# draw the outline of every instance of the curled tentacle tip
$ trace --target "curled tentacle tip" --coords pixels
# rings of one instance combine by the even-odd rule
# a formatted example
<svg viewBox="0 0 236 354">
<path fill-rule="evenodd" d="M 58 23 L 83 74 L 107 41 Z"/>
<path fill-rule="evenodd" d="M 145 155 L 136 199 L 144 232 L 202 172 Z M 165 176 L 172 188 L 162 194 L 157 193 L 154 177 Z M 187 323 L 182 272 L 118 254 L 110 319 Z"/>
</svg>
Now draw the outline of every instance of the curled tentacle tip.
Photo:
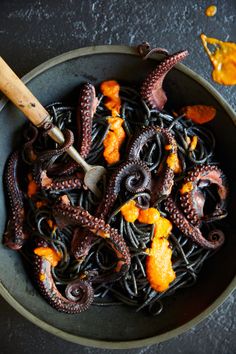
<svg viewBox="0 0 236 354">
<path fill-rule="evenodd" d="M 162 110 L 167 100 L 167 98 L 162 86 L 164 80 L 166 75 L 173 67 L 176 64 L 185 58 L 188 54 L 188 50 L 183 50 L 168 56 L 163 60 L 159 63 L 155 70 L 151 72 L 143 83 L 141 89 L 141 95 L 143 98 L 151 108 L 156 108 Z"/>
<path fill-rule="evenodd" d="M 144 42 L 137 46 L 137 48 L 138 52 L 140 56 L 141 56 L 143 60 L 145 60 L 149 58 L 151 54 L 156 53 L 158 53 L 167 55 L 170 53 L 164 48 L 159 47 L 153 48 L 151 48 L 150 44 L 148 42 Z"/>
<path fill-rule="evenodd" d="M 225 240 L 225 236 L 223 232 L 224 231 L 222 231 L 218 229 L 213 229 L 215 230 L 210 231 L 208 235 L 208 238 L 209 242 L 213 243 L 215 246 L 215 248 L 217 248 L 223 245 L 223 244 Z"/>
</svg>

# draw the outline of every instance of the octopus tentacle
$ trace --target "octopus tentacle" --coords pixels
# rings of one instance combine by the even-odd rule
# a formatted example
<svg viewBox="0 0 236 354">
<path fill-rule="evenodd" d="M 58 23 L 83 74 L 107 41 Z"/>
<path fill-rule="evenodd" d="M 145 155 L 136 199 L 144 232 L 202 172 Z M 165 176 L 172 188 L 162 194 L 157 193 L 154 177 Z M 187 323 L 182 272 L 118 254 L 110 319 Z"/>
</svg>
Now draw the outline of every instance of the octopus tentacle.
<svg viewBox="0 0 236 354">
<path fill-rule="evenodd" d="M 156 108 L 162 110 L 167 100 L 166 95 L 162 87 L 163 81 L 166 75 L 173 67 L 177 63 L 182 60 L 188 55 L 188 51 L 184 50 L 186 51 L 181 51 L 176 53 L 169 56 L 159 63 L 156 69 L 149 74 L 143 83 L 141 89 L 141 96 L 147 103 L 151 108 Z"/>
<path fill-rule="evenodd" d="M 151 174 L 149 169 L 145 163 L 140 160 L 128 160 L 117 168 L 116 172 L 111 176 L 107 187 L 105 196 L 102 201 L 97 210 L 96 216 L 97 214 L 102 218 L 106 218 L 111 210 L 123 185 L 125 185 L 126 190 L 132 193 L 142 192 L 150 187 L 151 178 Z"/>
<path fill-rule="evenodd" d="M 208 236 L 208 240 L 204 237 L 199 228 L 191 224 L 190 223 L 178 207 L 170 195 L 164 203 L 166 211 L 168 212 L 170 217 L 173 222 L 182 233 L 187 237 L 191 239 L 202 247 L 209 249 L 216 249 L 220 247 L 224 242 L 225 238 L 223 232 L 219 230 L 214 230 L 210 232 Z M 217 235 L 217 238 L 213 237 Z"/>
<path fill-rule="evenodd" d="M 26 161 L 28 163 L 32 163 L 37 157 L 33 149 L 33 145 L 36 140 L 38 136 L 38 129 L 34 126 L 31 124 L 29 124 L 29 126 L 26 132 L 25 136 L 27 140 L 28 141 L 24 144 L 22 154 L 24 161 Z"/>
<path fill-rule="evenodd" d="M 73 145 L 74 141 L 74 135 L 72 131 L 68 129 L 64 129 L 63 133 L 64 135 L 65 142 L 57 148 L 55 149 L 46 150 L 39 154 L 37 159 L 37 163 L 39 162 L 43 162 L 47 160 L 54 159 L 61 155 L 62 154 L 67 151 L 70 146 Z"/>
<path fill-rule="evenodd" d="M 178 152 L 177 151 L 177 144 L 175 139 L 168 129 L 162 128 L 158 126 L 150 126 L 144 128 L 136 133 L 130 143 L 128 150 L 128 159 L 130 160 L 137 159 L 135 160 L 140 159 L 140 155 L 141 151 L 146 143 L 154 138 L 158 134 L 164 137 L 165 141 L 165 143 L 171 146 L 171 151 L 174 153 Z"/>
<path fill-rule="evenodd" d="M 196 166 L 191 170 L 189 171 L 187 175 L 184 179 L 182 188 L 180 191 L 181 194 L 180 199 L 180 204 L 187 219 L 194 225 L 199 226 L 202 220 L 213 220 L 219 219 L 226 216 L 225 207 L 228 190 L 226 183 L 226 179 L 222 171 L 218 166 L 214 165 L 209 165 L 205 164 Z M 203 192 L 201 187 L 209 186 L 211 184 L 216 184 L 220 201 L 216 203 L 215 210 L 208 215 L 204 215 L 204 208 L 206 197 Z M 185 191 L 185 186 L 188 187 Z"/>
<path fill-rule="evenodd" d="M 62 228 L 64 227 L 64 220 L 72 225 L 78 225 L 83 227 L 87 229 L 96 235 L 105 238 L 117 254 L 118 262 L 115 271 L 123 274 L 126 273 L 129 268 L 131 260 L 129 250 L 123 238 L 116 229 L 112 228 L 109 224 L 106 224 L 104 220 L 93 216 L 87 211 L 81 207 L 77 206 L 78 207 L 71 206 L 69 203 L 57 202 L 53 209 L 53 214 L 58 226 Z"/>
<path fill-rule="evenodd" d="M 79 227 L 76 227 L 73 232 L 73 235 L 71 245 L 71 251 L 74 257 L 79 261 L 83 261 L 86 256 L 88 255 L 91 248 L 93 244 L 96 239 L 96 237 L 93 233 Z"/>
<path fill-rule="evenodd" d="M 45 170 L 41 172 L 41 179 L 40 177 L 41 185 L 41 189 L 44 190 L 51 192 L 60 192 L 67 191 L 75 189 L 81 189 L 83 186 L 84 173 L 77 173 L 71 176 L 63 177 L 55 179 L 53 179 L 47 176 L 47 172 Z"/>
<path fill-rule="evenodd" d="M 52 276 L 52 265 L 47 259 L 42 256 L 34 255 L 34 272 L 39 289 L 44 298 L 49 302 L 51 306 L 52 306 L 59 311 L 71 314 L 80 313 L 83 311 L 87 310 L 92 303 L 94 298 L 94 293 L 93 289 L 91 285 L 88 281 L 78 279 L 68 284 L 65 293 L 67 298 L 60 293 L 56 286 Z M 44 241 L 37 241 L 37 247 L 46 247 L 49 245 Z M 74 294 L 78 293 L 79 291 L 79 295 L 75 296 Z"/>
<path fill-rule="evenodd" d="M 77 111 L 77 119 L 78 133 L 79 141 L 78 148 L 81 156 L 85 159 L 88 155 L 90 151 L 92 142 L 92 123 L 94 114 L 95 114 L 98 103 L 98 98 L 97 100 L 95 89 L 93 85 L 89 83 L 85 83 L 82 87 L 79 99 Z"/>
<path fill-rule="evenodd" d="M 167 154 L 165 163 L 161 163 L 158 170 L 155 175 L 152 181 L 152 194 L 151 203 L 155 204 L 157 200 L 159 201 L 167 197 L 171 192 L 174 182 L 174 172 L 172 167 L 167 164 L 167 157 L 171 154 L 177 156 L 177 144 L 175 139 L 168 129 L 163 128 L 155 126 L 149 126 L 151 127 L 146 127 L 136 134 L 130 143 L 128 155 L 128 159 L 140 159 L 140 154 L 145 144 L 151 140 L 154 139 L 157 134 L 161 135 L 164 138 L 165 144 L 169 146 L 168 154 Z"/>
<path fill-rule="evenodd" d="M 20 152 L 16 151 L 11 154 L 6 166 L 5 177 L 6 188 L 9 204 L 9 219 L 3 241 L 6 246 L 14 250 L 18 250 L 22 247 L 27 236 L 23 229 L 24 218 L 25 212 L 24 214 L 23 194 L 19 187 L 18 181 L 17 170 Z"/>
<path fill-rule="evenodd" d="M 76 117 L 77 133 L 77 142 L 76 146 L 81 156 L 85 159 L 88 155 L 90 151 L 92 143 L 92 129 L 93 117 L 96 111 L 98 103 L 94 86 L 90 83 L 85 83 L 82 87 L 80 93 L 78 104 Z M 75 161 L 71 160 L 65 165 L 60 168 L 54 169 L 54 173 L 58 175 L 70 174 L 74 172 L 78 169 L 78 165 Z"/>
<path fill-rule="evenodd" d="M 49 173 L 50 173 L 50 169 L 49 165 L 57 158 L 65 152 L 72 145 L 74 141 L 74 137 L 73 132 L 68 129 L 64 129 L 64 134 L 65 142 L 59 147 L 55 149 L 53 149 L 47 150 L 39 154 L 35 162 L 34 162 L 32 171 L 35 182 L 40 186 L 41 184 L 41 177 L 42 171 L 46 168 L 48 172 Z"/>
</svg>

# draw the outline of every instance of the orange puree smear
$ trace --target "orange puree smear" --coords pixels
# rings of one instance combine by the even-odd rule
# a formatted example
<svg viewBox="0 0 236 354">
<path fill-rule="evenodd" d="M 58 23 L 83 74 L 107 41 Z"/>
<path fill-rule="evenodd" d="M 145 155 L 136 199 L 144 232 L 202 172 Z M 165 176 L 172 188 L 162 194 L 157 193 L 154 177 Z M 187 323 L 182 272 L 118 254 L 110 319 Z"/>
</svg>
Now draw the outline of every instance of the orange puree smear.
<svg viewBox="0 0 236 354">
<path fill-rule="evenodd" d="M 197 145 L 198 141 L 198 137 L 197 136 L 193 136 L 190 144 L 189 149 L 190 151 L 194 151 Z"/>
<path fill-rule="evenodd" d="M 29 179 L 27 194 L 29 198 L 30 198 L 37 193 L 38 189 L 38 187 L 36 183 L 33 179 L 32 175 L 30 174 L 28 174 L 28 181 Z"/>
<path fill-rule="evenodd" d="M 220 84 L 227 85 L 236 85 L 236 43 L 228 42 L 224 42 L 214 38 L 208 38 L 205 34 L 201 34 L 201 38 L 204 48 L 208 55 L 210 59 L 214 69 L 213 68 L 212 76 L 214 81 Z M 208 47 L 208 44 L 215 46 L 215 49 L 212 53 Z"/>
<path fill-rule="evenodd" d="M 147 257 L 146 266 L 147 278 L 150 284 L 153 289 L 160 292 L 164 291 L 168 288 L 170 283 L 174 280 L 176 276 L 174 271 L 173 271 L 171 259 L 172 255 L 172 252 L 169 246 L 169 242 L 167 239 L 172 229 L 172 224 L 168 219 L 161 217 L 159 211 L 154 208 L 150 208 L 143 210 L 137 207 L 134 200 L 130 200 L 121 208 L 121 212 L 123 216 L 127 222 L 133 222 L 137 220 L 142 223 L 149 224 L 154 224 L 154 235 L 152 243 L 151 248 L 146 250 L 148 255 Z"/>
<path fill-rule="evenodd" d="M 46 278 L 46 275 L 44 273 L 40 273 L 39 278 L 39 280 L 43 282 Z"/>
<path fill-rule="evenodd" d="M 157 222 L 160 216 L 160 214 L 158 210 L 154 208 L 149 208 L 145 210 L 140 209 L 142 210 L 139 211 L 138 221 L 142 223 L 149 224 L 153 224 Z"/>
<path fill-rule="evenodd" d="M 183 194 L 190 192 L 193 188 L 193 186 L 191 182 L 186 182 L 188 183 L 183 184 L 181 190 L 180 188 L 180 193 Z"/>
<path fill-rule="evenodd" d="M 112 112 L 112 117 L 108 118 L 108 122 L 110 126 L 109 131 L 106 136 L 103 142 L 104 148 L 103 156 L 109 165 L 116 163 L 120 160 L 120 153 L 119 151 L 122 144 L 125 139 L 125 132 L 122 126 L 124 120 L 118 116 L 120 112 L 121 102 L 119 95 L 120 86 L 116 81 L 112 80 L 108 81 L 104 81 L 101 85 L 101 90 L 104 96 L 108 97 L 104 105 Z"/>
<path fill-rule="evenodd" d="M 119 95 L 120 86 L 117 81 L 113 80 L 109 80 L 109 81 L 103 81 L 100 87 L 102 94 L 107 97 L 105 104 L 106 107 L 110 110 L 111 110 L 112 114 L 113 117 L 119 115 L 121 106 L 121 101 Z"/>
<path fill-rule="evenodd" d="M 181 169 L 180 162 L 176 153 L 170 153 L 168 157 L 167 158 L 166 162 L 169 168 L 173 170 L 175 174 L 176 173 L 180 173 L 181 171 Z"/>
<path fill-rule="evenodd" d="M 172 145 L 168 144 L 170 145 L 165 145 L 165 150 L 168 151 L 172 149 Z"/>
<path fill-rule="evenodd" d="M 203 124 L 208 122 L 214 119 L 216 114 L 216 110 L 215 108 L 211 106 L 201 105 L 194 105 L 192 106 L 186 106 L 181 109 L 181 113 L 185 114 L 185 117 L 192 120 L 195 123 L 199 124 Z"/>
<path fill-rule="evenodd" d="M 35 249 L 34 248 L 34 253 L 39 256 L 41 256 L 48 260 L 54 268 L 56 266 L 61 259 L 61 255 L 51 248 L 49 247 L 39 247 Z"/>
<path fill-rule="evenodd" d="M 210 17 L 215 16 L 215 15 L 217 11 L 217 7 L 214 5 L 210 5 L 210 6 L 206 8 L 205 13 L 206 16 Z"/>
<path fill-rule="evenodd" d="M 135 222 L 137 219 L 139 215 L 139 209 L 140 208 L 136 207 L 136 204 L 134 200 L 130 200 L 130 201 L 123 205 L 121 209 L 120 210 L 122 215 L 127 222 Z"/>
<path fill-rule="evenodd" d="M 41 200 L 43 201 L 38 201 L 35 203 L 36 207 L 36 208 L 40 208 L 46 205 L 47 205 L 47 201 L 45 200 Z"/>
<path fill-rule="evenodd" d="M 155 225 L 154 237 L 147 258 L 146 263 L 146 267 L 147 277 L 150 284 L 153 289 L 159 292 L 162 292 L 168 289 L 169 285 L 176 277 L 175 273 L 172 267 L 171 256 L 172 258 L 172 251 L 169 246 L 169 242 L 167 238 L 170 232 L 171 232 L 172 226 L 169 220 L 162 217 L 160 217 L 158 221 Z"/>
</svg>

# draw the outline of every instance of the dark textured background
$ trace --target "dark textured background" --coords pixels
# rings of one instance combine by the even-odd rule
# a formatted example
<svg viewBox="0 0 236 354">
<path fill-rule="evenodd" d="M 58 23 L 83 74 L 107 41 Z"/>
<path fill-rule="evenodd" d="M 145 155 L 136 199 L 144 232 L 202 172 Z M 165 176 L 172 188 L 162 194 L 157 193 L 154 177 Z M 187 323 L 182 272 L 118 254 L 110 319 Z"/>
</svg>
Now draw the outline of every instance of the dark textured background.
<svg viewBox="0 0 236 354">
<path fill-rule="evenodd" d="M 235 109 L 236 105 L 236 92 L 235 87 L 226 87 L 215 84 L 211 79 L 211 65 L 201 45 L 199 36 L 203 31 L 206 35 L 224 40 L 236 42 L 236 0 L 214 1 L 218 8 L 217 15 L 212 18 L 207 18 L 204 13 L 205 8 L 210 5 L 211 1 L 169 0 L 138 0 L 134 1 L 116 0 L 46 0 L 37 1 L 17 0 L 0 0 L 0 54 L 14 69 L 21 76 L 39 64 L 54 56 L 73 49 L 85 46 L 103 44 L 127 44 L 136 45 L 145 40 L 150 42 L 154 46 L 161 46 L 166 48 L 171 52 L 186 48 L 190 51 L 190 56 L 184 61 L 187 65 L 212 83 L 215 88 L 222 94 Z M 236 293 L 234 292 L 217 311 L 202 323 L 181 336 L 159 345 L 124 352 L 141 354 L 146 353 L 163 353 L 168 354 L 177 353 L 190 354 L 201 353 L 232 354 L 236 353 Z M 48 353 L 52 354 L 69 353 L 110 353 L 111 351 L 83 347 L 63 341 L 41 330 L 23 318 L 2 299 L 0 299 L 0 353 L 6 354 L 11 353 Z"/>
</svg>

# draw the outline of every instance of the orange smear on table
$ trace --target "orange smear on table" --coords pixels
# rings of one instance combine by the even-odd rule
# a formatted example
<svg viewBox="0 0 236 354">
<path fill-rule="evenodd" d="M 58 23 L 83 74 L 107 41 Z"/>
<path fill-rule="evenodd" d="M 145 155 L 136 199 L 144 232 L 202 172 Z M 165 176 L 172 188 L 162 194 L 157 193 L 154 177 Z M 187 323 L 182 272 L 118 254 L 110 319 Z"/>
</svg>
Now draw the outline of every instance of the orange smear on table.
<svg viewBox="0 0 236 354">
<path fill-rule="evenodd" d="M 195 105 L 191 106 L 186 106 L 181 109 L 181 113 L 185 114 L 185 116 L 187 119 L 191 119 L 194 123 L 201 124 L 207 123 L 208 122 L 214 119 L 216 114 L 216 110 L 215 108 L 211 106 L 201 105 Z"/>
<path fill-rule="evenodd" d="M 213 68 L 212 76 L 214 81 L 220 84 L 227 85 L 236 85 L 236 43 L 230 42 L 224 42 L 214 38 L 208 38 L 205 34 L 201 34 L 201 38 L 204 48 L 208 55 L 210 59 L 214 69 Z M 208 44 L 215 46 L 215 49 L 212 53 L 208 47 Z"/>
<path fill-rule="evenodd" d="M 179 159 L 176 153 L 170 153 L 168 157 L 167 158 L 166 162 L 169 168 L 173 170 L 176 174 L 181 172 L 182 171 Z"/>
<path fill-rule="evenodd" d="M 41 256 L 48 260 L 53 267 L 55 267 L 61 259 L 61 255 L 57 252 L 51 248 L 49 247 L 39 247 L 35 249 L 34 248 L 34 253 L 39 256 Z"/>
<path fill-rule="evenodd" d="M 122 215 L 127 222 L 135 222 L 137 219 L 139 215 L 139 209 L 136 205 L 136 202 L 133 200 L 131 200 L 124 204 L 120 210 Z"/>
<path fill-rule="evenodd" d="M 160 217 L 158 221 L 155 225 L 154 237 L 150 248 L 148 254 L 146 262 L 146 266 L 147 278 L 152 288 L 158 292 L 162 292 L 168 289 L 169 285 L 176 277 L 175 273 L 172 267 L 171 256 L 172 258 L 172 251 L 169 246 L 169 242 L 167 238 L 172 229 L 172 225 L 169 220 L 162 217 Z"/>
<path fill-rule="evenodd" d="M 37 193 L 38 189 L 38 187 L 36 183 L 33 179 L 32 175 L 30 174 L 28 174 L 28 181 L 29 179 L 27 194 L 29 198 L 30 198 Z"/>
<path fill-rule="evenodd" d="M 118 117 L 120 112 L 121 102 L 119 95 L 120 86 L 116 81 L 112 80 L 108 81 L 104 81 L 101 85 L 101 90 L 103 95 L 107 97 L 105 105 L 112 113 L 112 117 L 108 118 L 108 122 L 110 126 L 109 131 L 106 136 L 103 142 L 104 148 L 103 156 L 109 165 L 116 163 L 120 160 L 120 153 L 119 151 L 122 144 L 125 139 L 126 134 L 122 126 L 123 122 L 124 122 L 122 118 Z"/>
<path fill-rule="evenodd" d="M 205 13 L 206 16 L 210 17 L 215 16 L 215 15 L 217 11 L 217 7 L 214 5 L 210 5 L 210 6 L 206 8 Z"/>
</svg>

